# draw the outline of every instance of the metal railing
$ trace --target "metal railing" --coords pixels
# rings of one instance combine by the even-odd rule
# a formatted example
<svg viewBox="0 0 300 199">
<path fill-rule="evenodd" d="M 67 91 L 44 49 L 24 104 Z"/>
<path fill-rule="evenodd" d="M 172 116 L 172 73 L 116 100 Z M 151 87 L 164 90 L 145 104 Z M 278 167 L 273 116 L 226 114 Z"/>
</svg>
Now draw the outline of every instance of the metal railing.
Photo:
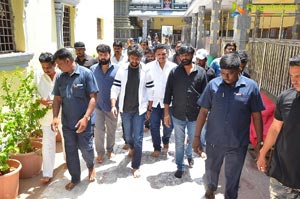
<svg viewBox="0 0 300 199">
<path fill-rule="evenodd" d="M 289 74 L 289 67 L 288 63 L 290 58 L 300 53 L 300 40 L 283 40 L 259 39 L 254 40 L 250 40 L 249 45 L 249 53 L 251 56 L 248 63 L 251 73 L 251 77 L 258 82 L 260 89 L 264 90 L 274 97 L 276 97 L 284 90 L 291 87 L 290 79 Z"/>
</svg>

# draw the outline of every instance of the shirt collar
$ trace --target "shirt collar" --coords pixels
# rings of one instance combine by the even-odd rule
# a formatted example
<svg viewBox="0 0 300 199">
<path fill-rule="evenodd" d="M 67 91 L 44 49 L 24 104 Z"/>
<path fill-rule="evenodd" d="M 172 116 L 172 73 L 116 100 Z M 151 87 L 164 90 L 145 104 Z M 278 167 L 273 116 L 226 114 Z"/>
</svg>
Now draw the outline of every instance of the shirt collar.
<svg viewBox="0 0 300 199">
<path fill-rule="evenodd" d="M 239 75 L 239 77 L 237 81 L 238 82 L 236 82 L 234 87 L 236 88 L 239 87 L 247 85 L 246 84 L 245 78 L 241 75 Z M 227 85 L 223 80 L 221 76 L 218 81 L 218 85 L 224 84 L 222 85 Z"/>
</svg>

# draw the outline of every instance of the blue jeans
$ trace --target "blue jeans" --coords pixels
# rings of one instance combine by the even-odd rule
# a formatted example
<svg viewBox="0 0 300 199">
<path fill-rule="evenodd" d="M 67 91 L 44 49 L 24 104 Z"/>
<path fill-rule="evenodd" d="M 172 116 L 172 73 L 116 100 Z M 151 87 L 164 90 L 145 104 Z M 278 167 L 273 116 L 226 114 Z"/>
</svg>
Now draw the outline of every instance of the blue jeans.
<svg viewBox="0 0 300 199">
<path fill-rule="evenodd" d="M 194 136 L 196 125 L 196 121 L 187 121 L 189 120 L 184 121 L 177 119 L 174 117 L 172 117 L 174 126 L 175 140 L 175 158 L 177 166 L 177 170 L 184 171 L 184 153 L 185 151 L 187 158 L 193 158 L 192 153 L 193 155 L 192 148 L 192 144 Z M 189 140 L 185 150 L 185 130 L 187 127 L 187 133 Z"/>
<path fill-rule="evenodd" d="M 80 181 L 80 177 L 81 173 L 79 156 L 78 151 L 79 148 L 86 163 L 86 165 L 89 170 L 93 169 L 94 165 L 94 154 L 93 139 L 93 135 L 91 131 L 91 125 L 88 125 L 87 129 L 83 132 L 81 133 L 77 133 L 73 130 L 67 129 L 69 128 L 62 127 L 64 139 L 66 156 L 66 161 L 69 172 L 71 176 L 71 182 L 75 183 Z"/>
<path fill-rule="evenodd" d="M 170 137 L 173 129 L 173 124 L 171 120 L 171 124 L 170 128 L 166 127 L 164 124 L 164 108 L 160 108 L 160 106 L 156 108 L 153 108 L 153 110 L 150 117 L 150 129 L 152 138 L 153 146 L 155 151 L 161 151 L 161 143 L 160 132 L 160 128 L 161 122 L 163 125 L 163 133 L 162 140 L 163 144 L 169 144 Z M 169 114 L 171 115 L 171 108 Z"/>
<path fill-rule="evenodd" d="M 211 189 L 215 191 L 217 189 L 220 170 L 225 158 L 225 177 L 226 181 L 225 188 L 225 199 L 236 199 L 238 196 L 238 192 L 240 177 L 244 163 L 247 150 L 248 146 L 234 147 L 230 147 L 218 146 L 207 143 L 206 148 L 207 158 L 205 162 L 206 177 L 207 181 L 207 186 Z"/>
<path fill-rule="evenodd" d="M 144 133 L 143 128 L 144 130 L 145 113 L 141 115 L 138 114 L 140 113 L 126 113 L 124 112 L 120 115 L 122 115 L 122 120 L 124 128 L 126 142 L 129 144 L 130 148 L 134 150 L 134 152 L 132 160 L 132 164 L 131 164 L 133 169 L 139 169 L 141 162 L 142 153 L 143 135 Z"/>
</svg>

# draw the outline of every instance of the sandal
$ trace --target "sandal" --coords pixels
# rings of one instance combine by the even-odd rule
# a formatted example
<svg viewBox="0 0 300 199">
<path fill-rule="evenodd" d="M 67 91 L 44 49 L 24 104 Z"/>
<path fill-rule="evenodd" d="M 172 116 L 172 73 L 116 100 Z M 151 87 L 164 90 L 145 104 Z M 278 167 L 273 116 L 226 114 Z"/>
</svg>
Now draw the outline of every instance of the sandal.
<svg viewBox="0 0 300 199">
<path fill-rule="evenodd" d="M 39 180 L 44 184 L 50 183 L 49 182 L 53 179 L 51 177 L 43 177 Z"/>
<path fill-rule="evenodd" d="M 71 191 L 78 183 L 79 185 L 79 181 L 74 183 L 72 182 L 68 183 L 65 187 L 66 190 Z"/>
</svg>

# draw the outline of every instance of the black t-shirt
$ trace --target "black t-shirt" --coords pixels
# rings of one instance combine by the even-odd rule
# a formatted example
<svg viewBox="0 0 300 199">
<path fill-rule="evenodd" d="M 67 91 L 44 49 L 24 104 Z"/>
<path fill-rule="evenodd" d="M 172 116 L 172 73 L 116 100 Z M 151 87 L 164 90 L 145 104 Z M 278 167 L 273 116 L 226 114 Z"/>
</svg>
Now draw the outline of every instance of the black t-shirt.
<svg viewBox="0 0 300 199">
<path fill-rule="evenodd" d="M 278 98 L 275 111 L 274 116 L 277 120 L 283 121 L 283 125 L 275 144 L 275 148 L 271 165 L 270 175 L 275 178 L 284 185 L 291 188 L 298 189 L 300 188 L 300 157 L 299 153 L 300 149 L 300 98 L 299 93 L 294 89 L 288 89 L 281 94 Z"/>
<path fill-rule="evenodd" d="M 139 110 L 139 102 L 138 97 L 139 89 L 140 75 L 139 77 L 140 71 L 139 73 L 140 68 L 133 68 L 129 66 L 128 69 L 128 77 L 126 85 L 125 92 L 124 101 L 123 112 L 130 113 L 137 113 Z"/>
</svg>

